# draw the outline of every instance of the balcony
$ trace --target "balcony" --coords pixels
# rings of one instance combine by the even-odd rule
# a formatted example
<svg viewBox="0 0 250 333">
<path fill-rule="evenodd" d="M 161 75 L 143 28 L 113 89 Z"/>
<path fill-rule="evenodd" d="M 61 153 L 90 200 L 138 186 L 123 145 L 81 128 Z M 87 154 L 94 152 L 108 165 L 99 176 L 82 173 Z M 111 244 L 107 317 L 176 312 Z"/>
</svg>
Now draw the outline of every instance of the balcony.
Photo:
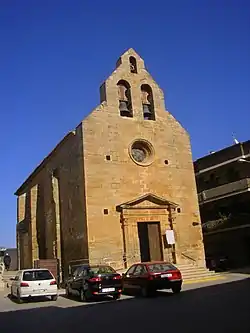
<svg viewBox="0 0 250 333">
<path fill-rule="evenodd" d="M 215 200 L 224 197 L 230 196 L 238 193 L 239 192 L 246 191 L 250 191 L 250 178 L 246 178 L 241 180 L 226 184 L 207 190 L 198 193 L 198 199 L 200 204 L 204 203 L 205 202 Z"/>
</svg>

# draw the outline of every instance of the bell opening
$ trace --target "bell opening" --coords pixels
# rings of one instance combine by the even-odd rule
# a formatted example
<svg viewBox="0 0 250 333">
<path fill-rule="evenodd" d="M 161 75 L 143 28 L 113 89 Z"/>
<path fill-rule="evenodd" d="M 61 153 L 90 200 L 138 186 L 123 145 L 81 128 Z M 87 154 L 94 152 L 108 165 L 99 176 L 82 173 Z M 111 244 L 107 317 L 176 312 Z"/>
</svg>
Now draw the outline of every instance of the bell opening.
<svg viewBox="0 0 250 333">
<path fill-rule="evenodd" d="M 143 112 L 144 120 L 154 120 L 154 115 L 151 109 L 151 105 L 149 104 L 143 104 Z"/>
<path fill-rule="evenodd" d="M 120 115 L 123 117 L 132 117 L 132 112 L 130 110 L 129 106 L 129 102 L 127 101 L 121 101 L 120 99 L 119 104 Z"/>
</svg>

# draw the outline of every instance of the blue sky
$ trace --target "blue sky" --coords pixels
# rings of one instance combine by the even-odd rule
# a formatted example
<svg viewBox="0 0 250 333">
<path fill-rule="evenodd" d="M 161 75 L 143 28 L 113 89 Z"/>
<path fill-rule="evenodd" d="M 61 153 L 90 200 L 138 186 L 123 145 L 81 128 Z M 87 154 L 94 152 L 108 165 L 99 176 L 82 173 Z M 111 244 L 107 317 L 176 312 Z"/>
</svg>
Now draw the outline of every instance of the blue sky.
<svg viewBox="0 0 250 333">
<path fill-rule="evenodd" d="M 0 245 L 15 246 L 16 200 L 13 193 L 27 176 L 52 149 L 65 134 L 79 123 L 83 117 L 99 103 L 99 85 L 111 73 L 120 54 L 132 46 L 144 59 L 148 69 L 164 91 L 168 109 L 184 126 L 190 132 L 194 159 L 203 156 L 211 150 L 216 150 L 232 144 L 232 131 L 241 141 L 250 139 L 249 129 L 250 123 L 250 2 L 246 0 L 163 0 L 159 1 L 69 0 L 0 0 L 0 116 L 0 142 L 1 154 L 0 173 L 1 177 L 0 198 Z"/>
</svg>

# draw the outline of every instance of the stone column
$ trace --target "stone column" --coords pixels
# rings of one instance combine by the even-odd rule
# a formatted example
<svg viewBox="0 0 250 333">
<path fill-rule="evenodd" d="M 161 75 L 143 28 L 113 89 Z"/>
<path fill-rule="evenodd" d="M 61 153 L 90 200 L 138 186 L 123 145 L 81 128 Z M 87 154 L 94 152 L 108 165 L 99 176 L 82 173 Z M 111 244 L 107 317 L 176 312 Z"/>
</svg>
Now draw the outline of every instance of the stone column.
<svg viewBox="0 0 250 333">
<path fill-rule="evenodd" d="M 53 176 L 52 179 L 52 184 L 53 198 L 55 206 L 55 220 L 56 226 L 55 231 L 56 237 L 55 244 L 56 248 L 55 253 L 56 258 L 59 260 L 59 267 L 60 281 L 62 278 L 62 264 L 61 259 L 62 261 L 61 254 L 61 222 L 60 211 L 59 192 L 59 180 L 57 177 Z"/>
<path fill-rule="evenodd" d="M 30 201 L 31 209 L 30 228 L 31 236 L 30 234 L 31 244 L 31 257 L 32 265 L 34 265 L 34 261 L 38 259 L 39 259 L 39 247 L 37 239 L 37 215 L 36 217 L 37 209 L 37 189 L 38 191 L 37 185 L 33 187 L 32 186 L 30 198 L 31 202 Z"/>
<path fill-rule="evenodd" d="M 44 187 L 43 191 L 44 199 L 44 209 L 45 215 L 44 213 L 45 225 L 45 235 L 46 255 L 46 259 L 54 259 L 55 257 L 55 208 L 53 196 L 52 179 L 52 174 L 48 173 L 44 179 Z"/>
<path fill-rule="evenodd" d="M 26 193 L 23 194 L 18 196 L 17 201 L 17 224 L 25 220 L 25 211 L 26 197 Z M 17 245 L 17 251 L 18 269 L 22 269 L 23 268 L 21 264 L 22 261 L 23 263 L 23 257 L 21 260 L 21 256 L 24 256 L 24 250 L 22 247 L 23 244 L 22 243 L 20 240 L 20 232 L 17 227 L 16 231 Z"/>
</svg>

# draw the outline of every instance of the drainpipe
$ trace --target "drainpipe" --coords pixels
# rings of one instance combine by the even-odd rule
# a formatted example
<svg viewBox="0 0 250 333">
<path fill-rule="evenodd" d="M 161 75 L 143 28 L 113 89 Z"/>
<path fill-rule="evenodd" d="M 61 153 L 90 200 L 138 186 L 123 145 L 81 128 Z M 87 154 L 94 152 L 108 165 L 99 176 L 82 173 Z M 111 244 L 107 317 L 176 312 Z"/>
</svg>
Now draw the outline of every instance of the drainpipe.
<svg viewBox="0 0 250 333">
<path fill-rule="evenodd" d="M 123 245 L 123 256 L 124 268 L 127 269 L 127 252 L 126 245 L 125 230 L 125 226 L 124 222 L 125 220 L 123 216 L 123 214 L 121 211 L 121 217 L 120 219 L 122 231 Z"/>
</svg>

